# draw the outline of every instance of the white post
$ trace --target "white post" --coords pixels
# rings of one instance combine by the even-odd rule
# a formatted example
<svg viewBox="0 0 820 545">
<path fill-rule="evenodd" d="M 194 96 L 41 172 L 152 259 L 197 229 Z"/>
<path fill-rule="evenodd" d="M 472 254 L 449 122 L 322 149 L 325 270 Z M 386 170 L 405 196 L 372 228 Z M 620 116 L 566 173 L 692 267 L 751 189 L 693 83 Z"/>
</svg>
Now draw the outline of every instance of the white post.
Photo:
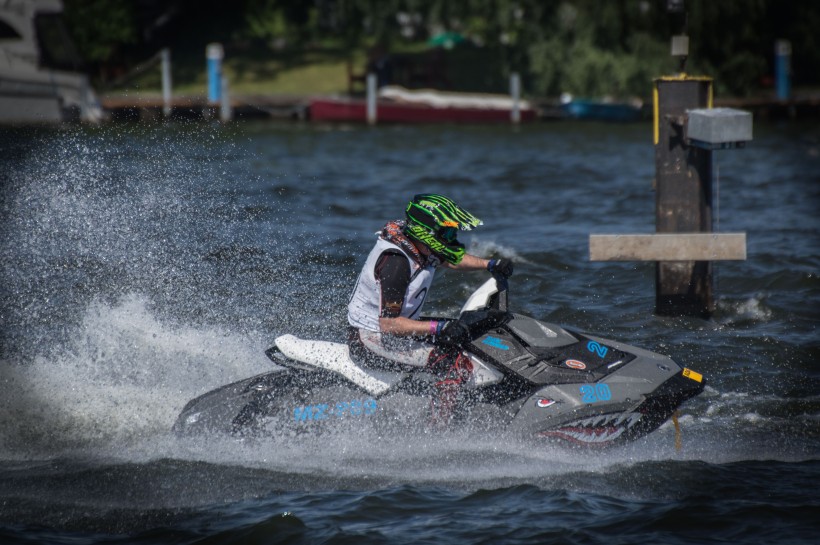
<svg viewBox="0 0 820 545">
<path fill-rule="evenodd" d="M 510 75 L 510 92 L 513 102 L 511 113 L 511 121 L 514 125 L 520 123 L 521 116 L 520 111 L 520 77 L 517 72 Z"/>
<path fill-rule="evenodd" d="M 170 51 L 167 47 L 160 51 L 161 59 L 162 87 L 163 105 L 163 115 L 166 117 L 170 117 L 172 110 L 172 91 L 171 68 Z"/>
<path fill-rule="evenodd" d="M 220 120 L 223 122 L 229 122 L 232 118 L 232 109 L 230 101 L 229 85 L 227 77 L 223 76 L 221 79 L 221 89 L 220 112 Z"/>
<path fill-rule="evenodd" d="M 377 78 L 375 73 L 368 73 L 366 78 L 367 96 L 367 124 L 374 125 L 377 121 L 377 107 L 376 103 L 377 87 Z"/>
</svg>

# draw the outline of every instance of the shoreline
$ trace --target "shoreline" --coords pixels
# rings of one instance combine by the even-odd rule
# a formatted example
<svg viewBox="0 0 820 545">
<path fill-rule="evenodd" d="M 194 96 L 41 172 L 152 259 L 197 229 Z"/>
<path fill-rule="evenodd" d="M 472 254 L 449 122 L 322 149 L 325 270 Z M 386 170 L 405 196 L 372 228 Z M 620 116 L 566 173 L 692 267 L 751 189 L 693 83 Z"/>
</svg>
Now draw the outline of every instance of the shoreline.
<svg viewBox="0 0 820 545">
<path fill-rule="evenodd" d="M 230 102 L 234 120 L 285 120 L 304 121 L 310 119 L 310 101 L 315 98 L 328 98 L 323 95 L 312 96 L 246 94 L 232 96 Z M 814 119 L 820 117 L 820 92 L 795 95 L 789 100 L 779 100 L 774 97 L 718 98 L 714 99 L 714 107 L 727 107 L 750 111 L 756 119 Z M 160 94 L 102 95 L 99 101 L 109 121 L 154 121 L 163 119 L 163 100 Z M 171 120 L 219 119 L 219 104 L 209 103 L 205 95 L 176 95 L 171 102 Z M 561 113 L 559 99 L 535 98 L 529 99 L 539 112 L 535 121 L 548 121 L 566 119 Z M 644 120 L 651 120 L 651 104 L 644 104 Z"/>
</svg>

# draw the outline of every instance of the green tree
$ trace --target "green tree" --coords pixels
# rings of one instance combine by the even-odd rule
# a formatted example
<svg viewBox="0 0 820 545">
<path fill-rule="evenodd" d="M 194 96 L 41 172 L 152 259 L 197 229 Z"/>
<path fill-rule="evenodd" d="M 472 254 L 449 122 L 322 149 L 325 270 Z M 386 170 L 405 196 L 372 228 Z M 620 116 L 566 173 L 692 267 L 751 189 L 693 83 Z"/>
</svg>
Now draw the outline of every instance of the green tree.
<svg viewBox="0 0 820 545">
<path fill-rule="evenodd" d="M 244 7 L 246 26 L 245 32 L 250 38 L 264 40 L 269 43 L 280 41 L 303 43 L 311 34 L 315 27 L 316 8 L 309 3 L 298 0 L 247 0 Z"/>
<path fill-rule="evenodd" d="M 283 41 L 295 48 L 311 48 L 315 43 L 336 41 L 353 53 L 375 43 L 423 48 L 425 32 L 415 36 L 413 45 L 402 34 L 397 15 L 406 12 L 420 18 L 426 32 L 457 31 L 473 43 L 469 66 L 459 66 L 459 78 L 471 69 L 477 76 L 468 79 L 499 90 L 506 86 L 506 76 L 513 71 L 520 72 L 529 94 L 552 95 L 567 91 L 580 95 L 648 95 L 653 77 L 676 72 L 680 66 L 669 54 L 670 37 L 686 30 L 690 38 L 690 54 L 685 68 L 691 73 L 714 76 L 719 93 L 744 94 L 755 91 L 772 73 L 774 40 L 790 39 L 794 53 L 792 59 L 795 84 L 817 84 L 820 74 L 815 68 L 820 64 L 820 3 L 797 0 L 685 0 L 686 16 L 667 13 L 666 0 L 232 0 L 168 0 L 160 4 L 153 0 L 65 0 L 66 17 L 81 54 L 90 62 L 102 64 L 124 56 L 124 52 L 141 48 L 138 61 L 169 43 L 145 42 L 159 11 L 178 32 L 166 33 L 167 40 L 184 40 L 188 49 L 200 56 L 202 42 L 221 40 L 227 44 L 252 41 L 266 48 Z M 448 52 L 455 60 L 461 52 Z"/>
<path fill-rule="evenodd" d="M 89 63 L 98 64 L 111 61 L 123 46 L 134 44 L 138 42 L 138 31 L 133 2 L 126 0 L 65 0 L 64 16 L 71 35 L 82 57 Z"/>
</svg>

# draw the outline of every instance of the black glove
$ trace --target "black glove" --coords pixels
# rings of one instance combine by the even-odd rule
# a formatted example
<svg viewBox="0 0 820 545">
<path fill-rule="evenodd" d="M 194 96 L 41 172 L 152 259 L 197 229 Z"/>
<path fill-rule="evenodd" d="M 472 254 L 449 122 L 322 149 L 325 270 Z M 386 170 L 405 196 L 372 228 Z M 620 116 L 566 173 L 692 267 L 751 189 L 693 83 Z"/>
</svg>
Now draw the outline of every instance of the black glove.
<svg viewBox="0 0 820 545">
<path fill-rule="evenodd" d="M 469 327 L 463 322 L 459 320 L 453 320 L 446 323 L 441 330 L 436 336 L 436 344 L 452 346 L 462 345 L 471 340 Z"/>
<path fill-rule="evenodd" d="M 492 323 L 494 327 L 505 324 L 512 319 L 512 315 L 508 312 L 494 309 L 487 309 L 487 319 Z"/>
<path fill-rule="evenodd" d="M 486 269 L 494 275 L 498 275 L 505 279 L 509 278 L 513 274 L 514 268 L 512 261 L 506 258 L 502 258 L 498 259 L 494 259 L 490 260 Z"/>
</svg>

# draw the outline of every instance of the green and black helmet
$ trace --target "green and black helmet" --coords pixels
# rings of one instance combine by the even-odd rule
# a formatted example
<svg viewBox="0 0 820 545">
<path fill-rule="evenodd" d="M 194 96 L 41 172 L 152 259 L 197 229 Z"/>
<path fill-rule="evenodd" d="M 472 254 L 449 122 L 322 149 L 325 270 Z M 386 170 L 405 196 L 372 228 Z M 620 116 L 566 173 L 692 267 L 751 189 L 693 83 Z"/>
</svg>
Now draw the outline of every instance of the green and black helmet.
<svg viewBox="0 0 820 545">
<path fill-rule="evenodd" d="M 406 211 L 407 224 L 405 228 L 405 234 L 410 238 L 426 245 L 439 258 L 454 265 L 459 264 L 465 253 L 465 247 L 457 239 L 458 230 L 470 230 L 477 226 L 483 224 L 481 220 L 461 208 L 450 199 L 441 195 L 433 194 L 417 194 L 407 206 Z"/>
</svg>

